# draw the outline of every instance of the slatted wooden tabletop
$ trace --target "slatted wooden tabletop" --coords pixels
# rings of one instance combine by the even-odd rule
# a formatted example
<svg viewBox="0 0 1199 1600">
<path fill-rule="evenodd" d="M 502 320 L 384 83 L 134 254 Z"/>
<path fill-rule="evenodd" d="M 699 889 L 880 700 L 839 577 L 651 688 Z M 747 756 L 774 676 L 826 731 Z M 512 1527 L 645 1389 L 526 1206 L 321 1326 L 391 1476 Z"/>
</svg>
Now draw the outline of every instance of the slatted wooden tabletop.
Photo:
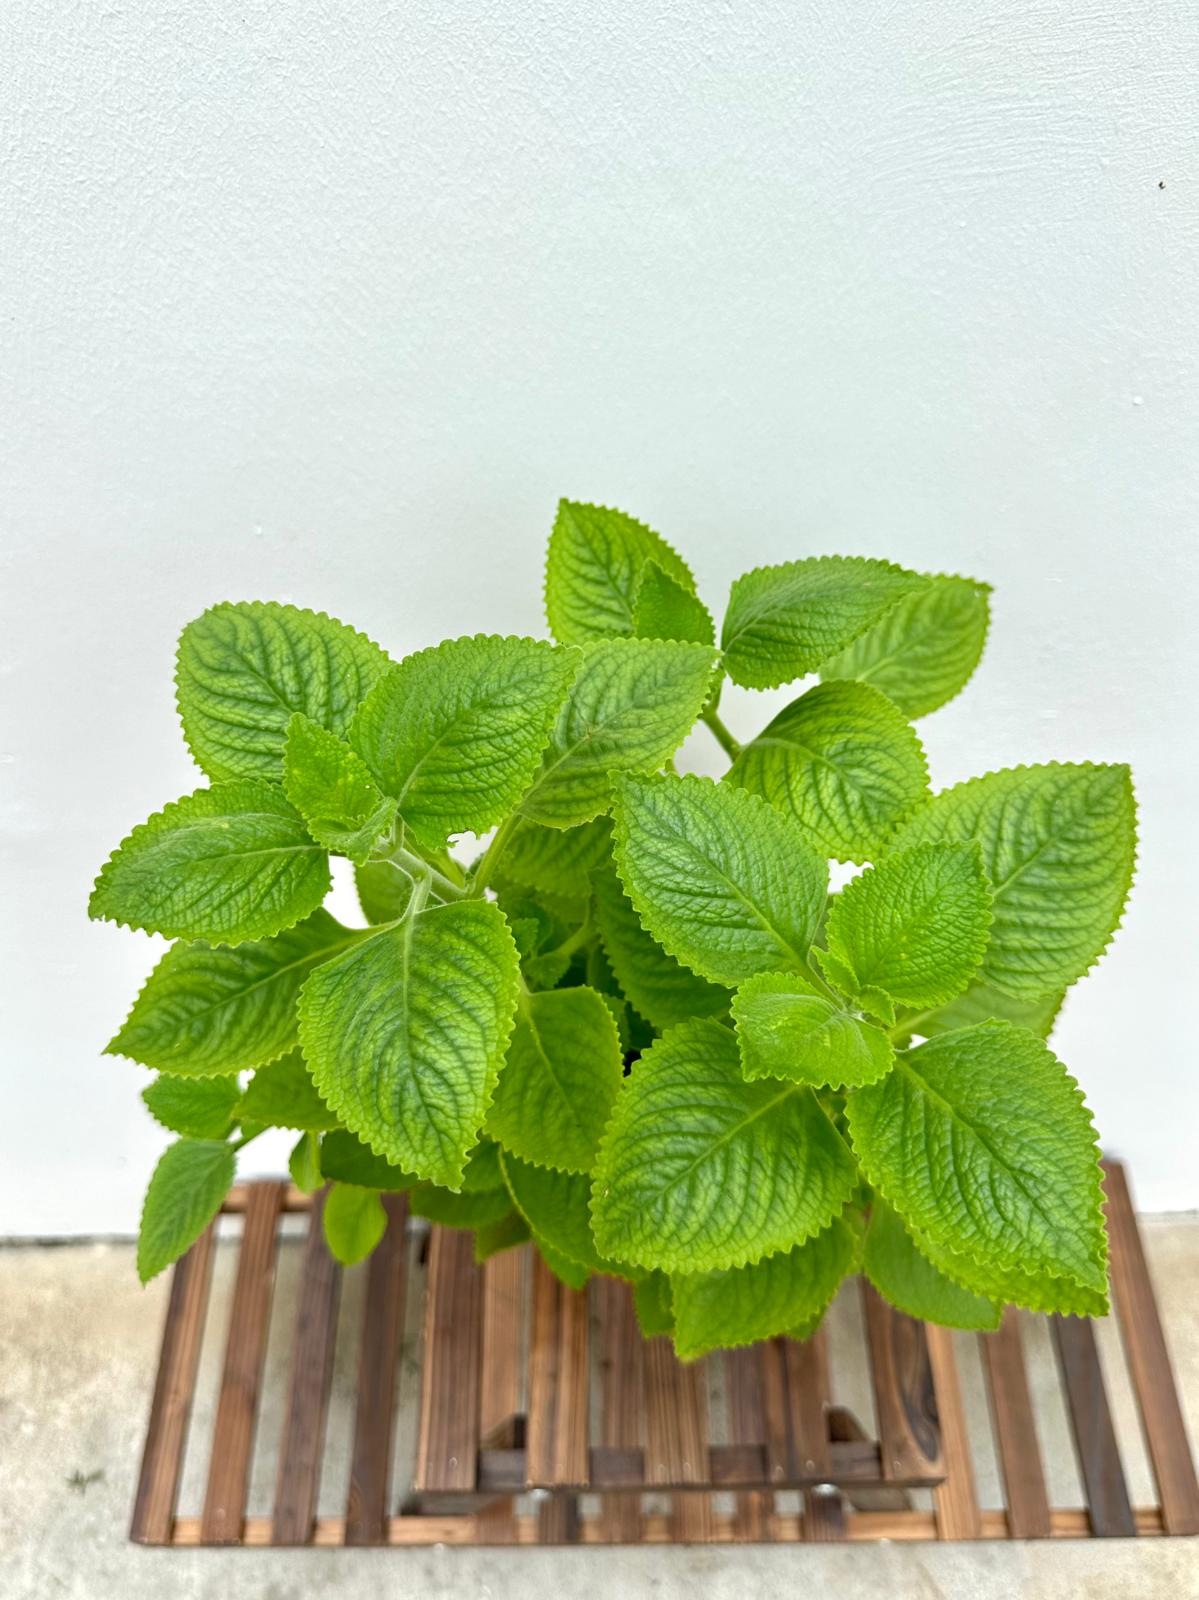
<svg viewBox="0 0 1199 1600">
<path fill-rule="evenodd" d="M 526 1247 L 476 1265 L 471 1233 L 410 1225 L 405 1196 L 389 1197 L 385 1242 L 363 1268 L 347 1490 L 335 1515 L 322 1514 L 322 1484 L 343 1275 L 323 1244 L 321 1203 L 273 1181 L 234 1189 L 224 1210 L 242 1223 L 229 1318 L 207 1315 L 216 1224 L 175 1267 L 130 1537 L 146 1545 L 356 1545 L 1024 1539 L 1199 1534 L 1199 1486 L 1124 1171 L 1106 1164 L 1114 1304 L 1157 1496 L 1151 1505 L 1132 1505 L 1093 1323 L 1071 1318 L 1049 1318 L 1086 1505 L 1052 1505 L 1024 1343 L 1028 1320 L 1008 1311 L 998 1332 L 980 1337 L 992 1427 L 987 1440 L 969 1436 L 955 1349 L 961 1337 L 896 1313 L 864 1282 L 861 1289 L 873 1415 L 865 1424 L 834 1394 L 826 1332 L 802 1342 L 780 1339 L 682 1366 L 665 1339 L 642 1340 L 625 1284 L 597 1278 L 583 1294 L 565 1288 Z M 264 1380 L 281 1225 L 300 1214 L 307 1225 L 288 1351 L 271 1510 L 249 1510 L 252 1469 L 265 1415 Z M 204 1349 L 215 1339 L 222 1347 L 211 1432 L 189 1427 Z M 1004 1495 L 1003 1508 L 980 1507 L 973 1463 L 981 1449 L 994 1450 Z M 420 1371 L 399 1368 L 407 1297 L 420 1289 Z M 207 1461 L 199 1513 L 178 1506 L 189 1452 Z M 397 1466 L 396 1417 L 415 1403 L 419 1411 L 413 1459 Z"/>
</svg>

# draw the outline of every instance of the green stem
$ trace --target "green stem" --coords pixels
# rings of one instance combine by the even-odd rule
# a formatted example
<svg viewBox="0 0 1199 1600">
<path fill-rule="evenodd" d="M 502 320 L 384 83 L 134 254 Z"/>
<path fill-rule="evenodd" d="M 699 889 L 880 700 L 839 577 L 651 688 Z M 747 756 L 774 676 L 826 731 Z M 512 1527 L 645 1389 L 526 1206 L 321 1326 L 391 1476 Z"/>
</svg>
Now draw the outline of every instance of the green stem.
<svg viewBox="0 0 1199 1600">
<path fill-rule="evenodd" d="M 740 742 L 736 739 L 720 717 L 714 707 L 709 707 L 701 717 L 731 760 L 735 760 L 742 748 Z"/>
<path fill-rule="evenodd" d="M 591 940 L 594 931 L 591 925 L 589 914 L 578 929 L 549 954 L 555 956 L 571 956 Z"/>
<path fill-rule="evenodd" d="M 470 890 L 453 882 L 450 878 L 419 856 L 402 846 L 394 849 L 385 858 L 389 863 L 407 874 L 417 884 L 423 880 L 433 888 L 442 900 L 459 900 L 469 897 Z"/>
<path fill-rule="evenodd" d="M 518 819 L 516 813 L 512 813 L 500 824 L 471 877 L 469 886 L 466 893 L 469 897 L 481 897 L 509 840 Z"/>
</svg>

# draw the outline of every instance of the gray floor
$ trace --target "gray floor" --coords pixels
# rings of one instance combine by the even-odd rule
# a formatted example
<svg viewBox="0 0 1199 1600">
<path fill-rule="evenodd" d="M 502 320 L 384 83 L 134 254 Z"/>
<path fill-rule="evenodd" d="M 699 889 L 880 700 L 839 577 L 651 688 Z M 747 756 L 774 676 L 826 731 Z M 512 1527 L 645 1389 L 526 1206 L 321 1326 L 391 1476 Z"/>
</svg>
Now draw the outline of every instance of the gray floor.
<svg viewBox="0 0 1199 1600">
<path fill-rule="evenodd" d="M 278 1600 L 394 1597 L 526 1597 L 541 1590 L 572 1597 L 653 1595 L 661 1600 L 830 1593 L 839 1599 L 1028 1596 L 1043 1600 L 1137 1600 L 1158 1595 L 1184 1600 L 1199 1598 L 1199 1540 L 1057 1541 L 1051 1545 L 887 1546 L 601 1550 L 165 1551 L 134 1549 L 125 1538 L 165 1298 L 165 1282 L 140 1290 L 127 1244 L 0 1249 L 0 1600 L 137 1600 L 144 1597 Z M 1144 1232 L 1194 1437 L 1199 1427 L 1199 1220 L 1148 1220 Z M 1151 1484 L 1112 1328 L 1103 1328 L 1101 1342 L 1134 1500 L 1152 1499 Z M 1044 1441 L 1056 1503 L 1078 1502 L 1064 1418 L 1050 1416 Z M 330 1427 L 342 1435 L 354 1375 L 346 1363 L 336 1374 Z M 967 1342 L 959 1357 L 968 1407 L 984 1405 L 976 1357 Z M 284 1318 L 294 1287 L 297 1250 L 284 1248 L 277 1295 Z M 1051 1358 L 1030 1327 L 1034 1387 L 1053 1383 Z M 214 1309 L 228 1296 L 232 1251 L 221 1249 L 214 1281 Z M 994 1461 L 977 1461 L 982 1503 L 999 1504 Z M 271 1462 L 256 1462 L 250 1505 L 270 1492 Z M 215 1374 L 202 1370 L 196 1421 L 203 1422 Z M 351 1273 L 343 1300 L 343 1317 L 353 1318 L 360 1287 Z M 193 1503 L 201 1465 L 190 1463 L 183 1488 Z M 267 1367 L 283 1359 L 273 1339 Z"/>
</svg>

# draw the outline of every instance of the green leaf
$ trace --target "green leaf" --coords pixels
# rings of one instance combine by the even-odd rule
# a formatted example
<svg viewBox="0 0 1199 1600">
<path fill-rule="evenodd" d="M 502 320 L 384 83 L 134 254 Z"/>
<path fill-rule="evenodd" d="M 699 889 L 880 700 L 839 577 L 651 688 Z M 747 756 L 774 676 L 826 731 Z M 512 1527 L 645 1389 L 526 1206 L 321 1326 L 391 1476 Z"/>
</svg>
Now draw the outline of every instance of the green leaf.
<svg viewBox="0 0 1199 1600">
<path fill-rule="evenodd" d="M 284 791 L 303 818 L 314 840 L 360 865 L 366 861 L 379 837 L 390 829 L 396 813 L 396 800 L 383 796 L 366 766 L 350 746 L 308 718 L 298 713 L 289 723 L 284 755 Z"/>
<path fill-rule="evenodd" d="M 484 1138 L 474 1148 L 468 1157 L 463 1176 L 462 1191 L 472 1193 L 490 1190 L 505 1190 L 505 1182 L 502 1169 L 500 1148 L 491 1138 Z"/>
<path fill-rule="evenodd" d="M 875 1199 L 865 1242 L 862 1268 L 876 1289 L 896 1308 L 917 1319 L 969 1330 L 992 1330 L 998 1327 L 1003 1307 L 968 1290 L 946 1277 L 919 1249 L 895 1212 L 882 1201 Z"/>
<path fill-rule="evenodd" d="M 632 631 L 637 637 L 670 639 L 713 645 L 715 641 L 715 626 L 708 609 L 689 587 L 682 585 L 656 561 L 648 561 L 643 568 L 635 599 Z"/>
<path fill-rule="evenodd" d="M 406 912 L 413 890 L 413 879 L 390 860 L 376 860 L 354 867 L 354 879 L 360 905 L 369 923 L 376 925 L 400 920 Z"/>
<path fill-rule="evenodd" d="M 924 1245 L 969 1256 L 983 1265 L 1005 1271 L 1069 1279 L 1102 1295 L 1106 1284 L 1106 1249 L 1097 1147 L 1091 1119 L 1077 1085 L 1043 1042 L 1008 1023 L 988 1022 L 929 1041 L 899 1058 L 895 1069 L 879 1083 L 853 1092 L 847 1106 L 848 1129 L 864 1173 Z"/>
<path fill-rule="evenodd" d="M 198 791 L 170 804 L 133 830 L 100 870 L 89 904 L 89 915 L 171 938 L 203 939 L 217 944 L 269 938 L 309 915 L 323 901 L 331 882 L 326 852 L 310 839 L 301 818 L 276 785 L 253 779 L 242 779 Z"/>
<path fill-rule="evenodd" d="M 814 671 L 878 621 L 895 604 L 926 586 L 927 579 L 884 561 L 857 557 L 825 556 L 755 569 L 734 581 L 724 623 L 722 642 L 725 668 L 735 683 L 752 688 L 774 688 Z"/>
<path fill-rule="evenodd" d="M 977 970 L 986 950 L 991 911 L 991 897 L 977 844 L 920 845 L 865 870 L 835 897 L 826 924 L 829 975 L 870 1010 L 877 1010 L 872 998 L 879 993 L 905 1006 L 942 1005 L 964 990 Z M 893 1021 L 894 1012 L 889 1005 L 881 1012 Z"/>
<path fill-rule="evenodd" d="M 656 770 L 673 754 L 693 725 L 706 700 L 714 661 L 714 651 L 701 645 L 660 640 L 616 639 L 586 647 L 573 687 L 554 728 L 540 771 L 520 806 L 526 819 L 565 829 L 590 820 L 610 808 L 610 774 Z"/>
<path fill-rule="evenodd" d="M 1002 770 L 956 786 L 932 798 L 901 827 L 891 847 L 903 851 L 918 843 L 978 840 L 994 899 L 992 931 L 979 979 L 1019 999 L 1037 999 L 1064 988 L 1088 971 L 1106 949 L 1119 922 L 1132 880 L 1135 855 L 1135 807 L 1129 771 L 1125 765 L 1055 764 Z"/>
<path fill-rule="evenodd" d="M 885 696 L 864 683 L 832 682 L 817 685 L 781 711 L 755 740 L 744 747 L 727 775 L 727 781 L 754 792 L 799 820 L 826 854 L 843 861 L 863 862 L 874 858 L 897 826 L 928 794 L 928 775 L 920 740 L 901 713 Z"/>
<path fill-rule="evenodd" d="M 502 862 L 503 878 L 539 891 L 576 900 L 586 900 L 591 894 L 590 873 L 606 861 L 610 852 L 610 823 L 605 816 L 573 828 L 560 829 L 518 818 L 504 848 Z"/>
<path fill-rule="evenodd" d="M 1107 1291 L 1080 1285 L 1074 1280 L 1043 1273 L 1026 1273 L 999 1267 L 992 1262 L 982 1263 L 977 1258 L 939 1247 L 919 1232 L 905 1218 L 905 1225 L 922 1253 L 952 1282 L 985 1300 L 1024 1307 L 1035 1312 L 1094 1317 L 1106 1316 L 1110 1309 Z"/>
<path fill-rule="evenodd" d="M 244 943 L 234 947 L 179 943 L 168 950 L 147 980 L 123 1026 L 106 1048 L 106 1053 L 122 1056 L 173 1075 L 218 1076 L 262 1065 L 297 1045 L 296 1003 L 302 983 L 316 966 L 349 948 L 364 936 L 360 931 L 347 929 L 321 908 L 295 927 L 268 940 Z"/>
<path fill-rule="evenodd" d="M 290 1153 L 288 1167 L 292 1182 L 303 1192 L 310 1195 L 316 1193 L 323 1185 L 321 1166 L 321 1140 L 319 1134 L 305 1131 L 300 1137 Z"/>
<path fill-rule="evenodd" d="M 989 625 L 989 585 L 962 577 L 940 575 L 928 578 L 926 586 L 894 604 L 875 625 L 821 667 L 825 679 L 855 679 L 874 684 L 910 718 L 930 714 L 955 696 L 966 685 L 981 657 Z"/>
<path fill-rule="evenodd" d="M 666 1273 L 654 1271 L 639 1279 L 633 1286 L 634 1307 L 639 1328 L 645 1339 L 674 1333 L 674 1314 L 672 1296 L 671 1279 Z"/>
<path fill-rule="evenodd" d="M 1064 989 L 1037 1000 L 1016 1000 L 987 984 L 977 981 L 945 1006 L 901 1018 L 901 1022 L 923 1037 L 932 1037 L 991 1019 L 1003 1020 L 1028 1029 L 1042 1037 L 1049 1037 L 1065 997 Z"/>
<path fill-rule="evenodd" d="M 593 1182 L 593 1225 L 598 1249 L 612 1259 L 670 1271 L 704 1271 L 743 1265 L 797 1244 L 826 1227 L 852 1194 L 858 1178 L 851 1154 L 807 1086 L 745 1082 L 736 1041 L 733 1031 L 713 1021 L 680 1024 L 652 1046 L 624 1081 L 599 1154 Z"/>
<path fill-rule="evenodd" d="M 591 1270 L 586 1266 L 573 1260 L 550 1246 L 544 1241 L 533 1235 L 533 1241 L 540 1255 L 554 1276 L 572 1290 L 581 1291 L 586 1285 L 591 1275 Z"/>
<path fill-rule="evenodd" d="M 501 911 L 489 902 L 475 900 L 421 910 L 396 927 L 377 932 L 336 961 L 317 969 L 305 984 L 298 1007 L 303 1052 L 318 1090 L 346 1127 L 395 1164 L 450 1189 L 459 1188 L 467 1152 L 476 1144 L 507 1045 L 519 978 L 517 953 Z"/>
<path fill-rule="evenodd" d="M 400 1192 L 413 1188 L 420 1180 L 415 1176 L 370 1150 L 368 1146 L 347 1130 L 337 1129 L 326 1134 L 321 1142 L 320 1163 L 324 1178 L 342 1183 L 389 1192 Z"/>
<path fill-rule="evenodd" d="M 510 1209 L 503 1217 L 494 1222 L 483 1225 L 475 1230 L 474 1254 L 476 1262 L 481 1263 L 502 1252 L 522 1244 L 530 1238 L 530 1232 L 527 1224 L 517 1211 Z"/>
<path fill-rule="evenodd" d="M 694 775 L 630 776 L 615 781 L 614 854 L 623 884 L 646 929 L 667 951 L 702 976 L 719 983 L 736 984 L 758 971 L 803 967 L 824 907 L 828 878 L 827 863 L 815 851 L 800 827 L 757 796 Z"/>
<path fill-rule="evenodd" d="M 154 1119 L 171 1131 L 198 1140 L 223 1140 L 230 1131 L 241 1092 L 237 1074 L 199 1079 L 162 1075 L 141 1092 L 143 1100 Z"/>
<path fill-rule="evenodd" d="M 142 1212 L 137 1249 L 137 1264 L 140 1281 L 145 1284 L 183 1255 L 215 1217 L 235 1174 L 235 1156 L 232 1147 L 224 1142 L 183 1138 L 170 1145 L 161 1157 L 150 1180 Z"/>
<path fill-rule="evenodd" d="M 657 1028 L 665 1028 L 694 1017 L 716 1016 L 728 1011 L 732 991 L 710 983 L 676 961 L 645 931 L 611 863 L 593 875 L 596 903 L 596 918 L 605 954 L 624 993 L 638 1012 Z"/>
<path fill-rule="evenodd" d="M 449 1227 L 475 1229 L 495 1224 L 511 1212 L 511 1201 L 506 1188 L 457 1193 L 433 1185 L 422 1185 L 412 1190 L 410 1203 L 412 1214 Z"/>
<path fill-rule="evenodd" d="M 335 1259 L 346 1266 L 353 1265 L 367 1257 L 381 1241 L 387 1226 L 387 1214 L 378 1193 L 371 1189 L 335 1183 L 331 1186 L 323 1208 L 323 1226 L 326 1243 Z"/>
<path fill-rule="evenodd" d="M 385 653 L 362 634 L 323 614 L 268 601 L 217 604 L 185 628 L 179 643 L 176 678 L 178 705 L 186 741 L 200 767 L 213 780 L 245 776 L 278 780 L 282 775 L 284 741 L 291 715 L 301 712 L 333 733 L 344 734 L 358 704 L 391 666 Z"/>
<path fill-rule="evenodd" d="M 803 1244 L 750 1265 L 716 1272 L 672 1275 L 675 1350 L 681 1360 L 690 1361 L 712 1350 L 745 1346 L 786 1332 L 798 1324 L 822 1317 L 844 1277 L 856 1267 L 860 1244 L 860 1229 L 840 1216 L 826 1228 Z"/>
<path fill-rule="evenodd" d="M 522 996 L 507 1057 L 487 1121 L 488 1129 L 508 1150 L 532 1164 L 578 1173 L 588 1172 L 622 1078 L 622 1054 L 615 1022 L 602 997 L 590 988 L 580 986 Z"/>
<path fill-rule="evenodd" d="M 742 985 L 733 1000 L 732 1013 L 741 1054 L 742 1071 L 747 1080 L 771 1078 L 818 1086 L 859 1086 L 877 1081 L 894 1065 L 894 1052 L 885 1033 L 850 1013 L 798 974 L 766 973 L 755 976 Z"/>
<path fill-rule="evenodd" d="M 528 1223 L 539 1248 L 557 1253 L 589 1271 L 610 1273 L 612 1266 L 599 1255 L 592 1233 L 589 1214 L 590 1181 L 587 1176 L 564 1173 L 534 1166 L 504 1151 L 501 1158 L 505 1179 L 514 1203 Z"/>
<path fill-rule="evenodd" d="M 579 661 L 577 653 L 527 638 L 479 636 L 454 639 L 407 657 L 388 674 L 361 706 L 350 729 L 349 740 L 388 795 L 395 795 L 403 821 L 424 844 L 436 848 L 450 835 L 466 831 L 485 833 L 510 811 L 536 774 L 541 755 Z"/>
<path fill-rule="evenodd" d="M 545 591 L 546 611 L 551 632 L 563 643 L 581 644 L 611 636 L 632 635 L 637 593 L 646 564 L 651 561 L 688 592 L 694 592 L 694 580 L 685 563 L 659 535 L 630 516 L 610 508 L 562 500 L 559 505 L 548 551 Z"/>
<path fill-rule="evenodd" d="M 260 1067 L 251 1078 L 241 1102 L 241 1113 L 259 1125 L 303 1131 L 322 1132 L 337 1127 L 337 1117 L 323 1101 L 317 1091 L 300 1052 L 296 1050 L 276 1061 Z"/>
</svg>

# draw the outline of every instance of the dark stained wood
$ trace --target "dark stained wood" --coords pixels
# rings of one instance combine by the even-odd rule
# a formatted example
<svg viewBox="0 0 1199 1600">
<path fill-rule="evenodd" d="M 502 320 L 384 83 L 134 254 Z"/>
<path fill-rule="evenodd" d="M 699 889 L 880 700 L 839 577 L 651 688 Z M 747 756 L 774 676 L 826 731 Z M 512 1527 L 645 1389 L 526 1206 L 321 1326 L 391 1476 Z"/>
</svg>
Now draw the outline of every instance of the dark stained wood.
<svg viewBox="0 0 1199 1600">
<path fill-rule="evenodd" d="M 481 1353 L 482 1277 L 473 1255 L 473 1236 L 469 1231 L 438 1227 L 431 1231 L 426 1301 L 420 1425 L 415 1480 L 417 1490 L 431 1492 L 468 1491 L 474 1489 L 479 1441 L 479 1400 Z"/>
<path fill-rule="evenodd" d="M 381 1197 L 389 1219 L 384 1239 L 370 1258 L 358 1367 L 358 1390 L 345 1528 L 345 1543 L 354 1546 L 374 1546 L 386 1543 L 396 1372 L 403 1326 L 407 1195 L 401 1192 Z"/>
<path fill-rule="evenodd" d="M 939 1540 L 974 1540 L 982 1537 L 981 1515 L 977 1499 L 974 1471 L 955 1355 L 952 1329 L 926 1323 L 924 1329 L 939 1422 L 944 1481 L 933 1488 L 933 1500 Z"/>
<path fill-rule="evenodd" d="M 760 1456 L 760 1470 L 765 1464 L 765 1440 L 767 1431 L 764 1407 L 763 1378 L 759 1348 L 751 1347 L 724 1352 L 724 1377 L 727 1403 L 730 1444 L 750 1446 Z M 769 1490 L 744 1490 L 735 1495 L 733 1525 L 735 1539 L 741 1542 L 768 1542 L 773 1536 L 772 1520 L 774 1497 Z"/>
<path fill-rule="evenodd" d="M 155 1384 L 130 1531 L 132 1541 L 145 1544 L 169 1544 L 199 1359 L 211 1275 L 215 1222 L 205 1230 L 173 1269 Z"/>
<path fill-rule="evenodd" d="M 591 1281 L 592 1305 L 597 1322 L 600 1444 L 623 1458 L 618 1482 L 623 1485 L 642 1483 L 644 1472 L 644 1388 L 643 1343 L 636 1319 L 632 1292 L 628 1284 L 614 1278 L 598 1277 Z M 601 1536 L 606 1542 L 631 1543 L 639 1541 L 642 1529 L 640 1496 L 635 1491 L 603 1495 L 599 1520 Z M 592 1451 L 591 1482 L 596 1485 L 595 1457 Z"/>
<path fill-rule="evenodd" d="M 845 1487 L 845 1497 L 856 1510 L 872 1512 L 889 1512 L 911 1510 L 911 1496 L 905 1488 L 883 1486 L 878 1444 L 870 1436 L 856 1415 L 847 1407 L 834 1404 L 829 1407 L 827 1419 L 834 1470 L 834 1480 Z M 852 1447 L 872 1454 L 872 1459 L 868 1470 L 857 1475 L 872 1480 L 864 1483 L 850 1483 L 841 1467 L 842 1456 Z"/>
<path fill-rule="evenodd" d="M 323 1231 L 324 1190 L 314 1198 L 303 1259 L 273 1516 L 272 1543 L 280 1547 L 308 1543 L 314 1521 L 323 1453 L 329 1389 L 332 1372 L 342 1270 L 329 1251 Z"/>
<path fill-rule="evenodd" d="M 831 1394 L 825 1330 L 821 1327 L 806 1341 L 785 1340 L 785 1350 L 796 1463 L 801 1475 L 819 1474 L 827 1481 L 804 1493 L 803 1537 L 808 1542 L 842 1542 L 846 1537 L 845 1507 L 840 1494 L 827 1479 L 833 1468 L 827 1417 Z"/>
<path fill-rule="evenodd" d="M 480 1386 L 480 1439 L 483 1447 L 505 1447 L 515 1445 L 517 1416 L 520 1409 L 521 1385 L 520 1381 L 521 1335 L 525 1311 L 525 1288 L 529 1246 L 522 1246 L 491 1257 L 483 1266 L 482 1355 Z"/>
<path fill-rule="evenodd" d="M 979 1335 L 987 1372 L 993 1424 L 1005 1494 L 1009 1527 L 1012 1537 L 1022 1539 L 1049 1538 L 1051 1531 L 1051 1518 L 1022 1345 L 1019 1316 L 1014 1308 L 1006 1308 L 998 1331 Z"/>
<path fill-rule="evenodd" d="M 286 1187 L 281 1181 L 253 1184 L 247 1200 L 204 1505 L 201 1521 L 202 1542 L 209 1544 L 238 1543 L 241 1535 L 275 1271 L 277 1225 Z"/>
<path fill-rule="evenodd" d="M 670 1340 L 662 1336 L 644 1342 L 646 1404 L 646 1453 L 647 1481 L 651 1484 L 705 1484 L 708 1480 L 708 1451 L 706 1363 L 702 1361 L 685 1366 L 676 1359 Z M 674 1540 L 681 1543 L 703 1542 L 711 1538 L 711 1504 L 707 1493 L 677 1491 L 672 1494 L 671 1527 Z"/>
<path fill-rule="evenodd" d="M 1199 1534 L 1199 1487 L 1163 1330 L 1123 1168 L 1118 1162 L 1104 1162 L 1113 1295 L 1152 1470 L 1157 1486 L 1165 1531 L 1174 1535 Z"/>
<path fill-rule="evenodd" d="M 864 1277 L 861 1282 L 870 1360 L 872 1370 L 884 1479 L 907 1483 L 940 1479 L 944 1472 L 938 1416 L 925 1325 L 893 1309 Z"/>
<path fill-rule="evenodd" d="M 707 1474 L 685 1480 L 722 1488 L 762 1487 L 766 1484 L 765 1453 L 759 1444 L 710 1444 L 707 1450 Z M 803 1488 L 827 1481 L 847 1488 L 880 1485 L 881 1475 L 878 1445 L 872 1440 L 831 1443 L 831 1459 L 827 1476 L 801 1478 L 780 1482 L 780 1487 Z M 646 1486 L 665 1489 L 673 1487 L 665 1478 L 653 1482 L 647 1474 L 646 1451 L 593 1445 L 589 1452 L 589 1486 L 596 1490 Z M 485 1494 L 515 1493 L 527 1487 L 526 1453 L 523 1447 L 507 1449 L 480 1449 L 478 1456 L 477 1490 Z M 893 1499 L 883 1502 L 884 1510 L 901 1503 Z"/>
<path fill-rule="evenodd" d="M 588 1482 L 589 1322 L 586 1293 L 567 1288 L 548 1268 L 540 1255 L 534 1255 L 532 1273 L 532 1302 L 529 1353 L 529 1410 L 527 1426 L 527 1479 L 529 1486 L 582 1486 Z"/>
<path fill-rule="evenodd" d="M 1087 1499 L 1092 1533 L 1099 1537 L 1132 1537 L 1136 1529 L 1118 1449 L 1092 1325 L 1082 1318 L 1054 1316 L 1050 1317 L 1068 1405 L 1076 1451 Z"/>
</svg>

